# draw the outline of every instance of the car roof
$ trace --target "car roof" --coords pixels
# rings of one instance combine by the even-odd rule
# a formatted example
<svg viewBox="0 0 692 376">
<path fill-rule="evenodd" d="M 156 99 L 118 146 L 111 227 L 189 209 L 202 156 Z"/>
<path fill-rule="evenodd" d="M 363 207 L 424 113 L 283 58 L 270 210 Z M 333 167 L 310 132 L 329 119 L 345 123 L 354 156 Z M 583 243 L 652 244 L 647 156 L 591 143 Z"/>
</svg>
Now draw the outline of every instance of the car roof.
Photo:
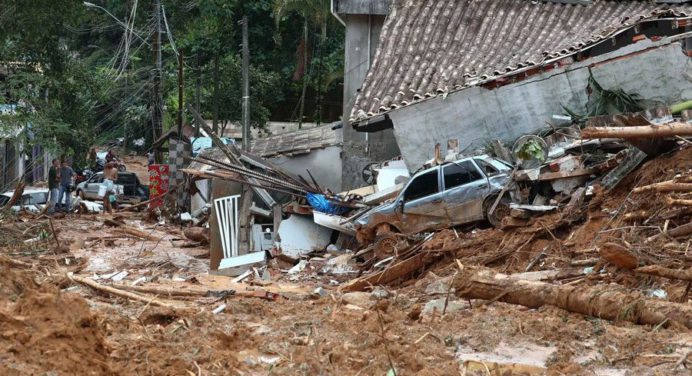
<svg viewBox="0 0 692 376">
<path fill-rule="evenodd" d="M 50 191 L 46 188 L 30 187 L 25 187 L 23 191 L 23 195 L 26 194 L 43 193 L 47 193 Z M 3 196 L 11 197 L 14 193 L 14 191 L 8 191 L 1 194 Z"/>
<path fill-rule="evenodd" d="M 482 155 L 478 156 L 472 156 L 466 157 L 453 161 L 448 161 L 421 171 L 416 174 L 416 175 L 428 172 L 436 169 L 440 167 L 443 167 L 449 164 L 462 162 L 468 160 L 479 157 L 487 157 L 487 155 Z"/>
<path fill-rule="evenodd" d="M 118 175 L 134 175 L 135 173 L 130 171 L 120 172 L 119 170 Z M 95 175 L 103 175 L 103 173 L 102 171 L 94 174 Z"/>
</svg>

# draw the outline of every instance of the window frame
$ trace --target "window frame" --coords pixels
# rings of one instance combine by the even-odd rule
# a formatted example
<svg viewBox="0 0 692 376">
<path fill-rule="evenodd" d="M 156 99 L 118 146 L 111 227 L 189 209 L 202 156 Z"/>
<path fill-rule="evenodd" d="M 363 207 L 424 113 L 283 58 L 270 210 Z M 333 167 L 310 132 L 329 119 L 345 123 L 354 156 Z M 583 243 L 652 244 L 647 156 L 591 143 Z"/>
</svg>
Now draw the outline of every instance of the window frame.
<svg viewBox="0 0 692 376">
<path fill-rule="evenodd" d="M 442 185 L 440 173 L 441 169 L 437 166 L 435 169 L 417 175 L 413 177 L 406 187 L 402 192 L 401 196 L 401 200 L 406 203 L 408 203 L 431 196 L 443 192 Z M 407 199 L 406 195 L 408 191 L 411 186 L 416 180 L 421 178 L 425 175 L 431 174 L 432 173 L 436 173 L 437 181 L 437 191 L 433 193 L 428 194 L 411 199 Z"/>
<path fill-rule="evenodd" d="M 487 177 L 475 162 L 473 159 L 463 159 L 465 160 L 456 161 L 446 165 L 442 166 L 441 171 L 441 177 L 442 183 L 444 187 L 444 191 L 447 191 L 473 183 L 479 180 L 487 179 Z M 452 164 L 461 167 L 461 163 L 464 163 L 468 161 L 471 165 L 480 176 L 479 179 L 472 180 L 462 184 L 451 187 L 447 187 L 444 173 L 444 169 L 451 166 Z"/>
</svg>

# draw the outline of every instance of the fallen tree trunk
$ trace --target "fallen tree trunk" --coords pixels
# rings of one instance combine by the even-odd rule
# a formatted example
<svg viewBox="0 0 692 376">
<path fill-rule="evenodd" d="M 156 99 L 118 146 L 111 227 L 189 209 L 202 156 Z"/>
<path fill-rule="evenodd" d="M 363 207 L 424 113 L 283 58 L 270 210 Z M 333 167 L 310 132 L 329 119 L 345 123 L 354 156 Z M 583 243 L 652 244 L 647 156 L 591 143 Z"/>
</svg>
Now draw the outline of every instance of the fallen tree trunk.
<svg viewBox="0 0 692 376">
<path fill-rule="evenodd" d="M 32 268 L 33 266 L 31 263 L 27 263 L 19 260 L 15 260 L 9 257 L 5 256 L 0 256 L 0 264 L 7 264 L 14 267 L 25 268 Z"/>
<path fill-rule="evenodd" d="M 17 185 L 10 199 L 3 207 L 4 208 L 10 208 L 16 204 L 21 198 L 23 194 L 25 185 L 23 178 Z"/>
<path fill-rule="evenodd" d="M 679 192 L 692 191 L 692 183 L 684 183 L 673 181 L 671 180 L 634 188 L 631 193 L 638 193 L 650 191 L 665 192 Z"/>
<path fill-rule="evenodd" d="M 201 297 L 206 295 L 208 291 L 196 290 L 191 290 L 173 289 L 157 287 L 149 286 L 136 286 L 121 284 L 115 286 L 117 289 L 122 290 L 133 291 L 142 293 L 146 293 L 164 296 L 176 296 L 197 297 Z"/>
<path fill-rule="evenodd" d="M 688 199 L 675 199 L 671 197 L 666 197 L 666 204 L 669 206 L 692 206 L 692 200 Z"/>
<path fill-rule="evenodd" d="M 684 123 L 674 122 L 671 123 L 653 126 L 646 125 L 642 126 L 614 127 L 592 127 L 584 128 L 581 133 L 582 139 L 615 138 L 631 139 L 642 138 L 655 138 L 679 136 L 692 136 L 692 125 Z"/>
<path fill-rule="evenodd" d="M 534 281 L 516 280 L 487 268 L 461 265 L 459 275 L 454 280 L 456 295 L 463 298 L 491 300 L 520 305 L 531 308 L 537 308 L 548 305 L 560 308 L 568 311 L 610 320 L 625 320 L 640 324 L 658 325 L 666 321 L 678 323 L 692 330 L 692 306 L 655 299 L 646 298 L 639 293 L 607 285 L 590 286 L 566 285 L 554 285 L 549 283 Z"/>
<path fill-rule="evenodd" d="M 143 296 L 100 284 L 92 279 L 76 276 L 72 273 L 67 273 L 68 278 L 73 281 L 90 287 L 96 290 L 104 292 L 111 295 L 137 301 L 141 301 L 151 305 L 174 309 L 182 308 L 159 300 L 155 298 Z"/>
<path fill-rule="evenodd" d="M 674 238 L 686 236 L 692 234 L 692 222 L 670 229 L 664 232 L 650 237 L 645 241 L 650 242 L 654 240 L 663 235 L 670 236 L 668 237 Z"/>
<path fill-rule="evenodd" d="M 158 241 L 163 238 L 158 237 L 146 232 L 132 227 L 127 225 L 117 227 L 117 231 L 143 239 L 153 241 Z"/>
<path fill-rule="evenodd" d="M 119 220 L 113 219 L 105 219 L 104 222 L 105 225 L 113 227 L 118 231 L 138 238 L 154 241 L 158 241 L 162 239 L 161 237 L 153 236 L 151 232 L 147 233 L 148 232 L 130 226 Z"/>
<path fill-rule="evenodd" d="M 650 265 L 637 268 L 634 272 L 638 273 L 652 275 L 666 278 L 679 280 L 691 282 L 692 280 L 692 267 L 685 270 L 673 269 L 663 267 L 659 265 Z"/>
<path fill-rule="evenodd" d="M 361 291 L 370 286 L 382 285 L 393 281 L 419 270 L 423 270 L 424 267 L 436 258 L 423 252 L 422 252 L 410 258 L 397 263 L 380 272 L 374 273 L 367 276 L 355 279 L 340 287 L 340 290 L 344 292 Z"/>
</svg>

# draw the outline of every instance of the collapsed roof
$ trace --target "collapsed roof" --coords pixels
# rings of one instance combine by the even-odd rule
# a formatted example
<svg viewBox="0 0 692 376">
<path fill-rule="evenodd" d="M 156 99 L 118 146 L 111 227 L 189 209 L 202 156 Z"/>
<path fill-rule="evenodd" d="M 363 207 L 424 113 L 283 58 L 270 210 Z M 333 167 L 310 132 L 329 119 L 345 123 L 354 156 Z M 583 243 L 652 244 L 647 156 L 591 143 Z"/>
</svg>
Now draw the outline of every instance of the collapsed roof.
<svg viewBox="0 0 692 376">
<path fill-rule="evenodd" d="M 689 18 L 692 14 L 692 5 L 655 3 L 650 1 L 628 1 L 594 0 L 583 5 L 552 2 L 509 0 L 395 0 L 382 31 L 375 58 L 352 109 L 349 120 L 355 127 L 360 122 L 391 110 L 412 104 L 420 100 L 455 91 L 513 74 L 532 67 L 539 67 L 577 53 L 595 45 L 622 31 L 649 20 L 668 18 Z M 683 31 L 689 22 L 683 22 L 679 27 Z"/>
<path fill-rule="evenodd" d="M 321 149 L 331 146 L 337 146 L 342 144 L 341 132 L 335 129 L 330 125 L 323 126 L 306 129 L 255 139 L 253 140 L 251 149 L 252 153 L 264 158 L 269 158 L 281 155 L 291 156 L 310 153 L 312 150 Z"/>
</svg>

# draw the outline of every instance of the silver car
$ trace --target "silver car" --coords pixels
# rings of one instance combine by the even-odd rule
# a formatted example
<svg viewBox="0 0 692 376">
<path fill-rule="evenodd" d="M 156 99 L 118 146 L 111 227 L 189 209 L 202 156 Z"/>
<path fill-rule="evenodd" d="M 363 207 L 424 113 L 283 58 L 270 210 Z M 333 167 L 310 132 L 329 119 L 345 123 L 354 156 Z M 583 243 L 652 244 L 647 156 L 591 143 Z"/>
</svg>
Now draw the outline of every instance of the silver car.
<svg viewBox="0 0 692 376">
<path fill-rule="evenodd" d="M 481 155 L 462 159 L 430 168 L 416 174 L 406 185 L 395 200 L 372 209 L 356 221 L 358 240 L 364 244 L 385 241 L 388 250 L 393 243 L 397 242 L 395 234 L 411 234 L 483 220 L 488 220 L 493 226 L 499 226 L 503 217 L 509 214 L 509 199 L 503 197 L 491 216 L 489 211 L 501 191 L 510 178 L 511 166 L 504 162 L 486 155 Z"/>
</svg>

